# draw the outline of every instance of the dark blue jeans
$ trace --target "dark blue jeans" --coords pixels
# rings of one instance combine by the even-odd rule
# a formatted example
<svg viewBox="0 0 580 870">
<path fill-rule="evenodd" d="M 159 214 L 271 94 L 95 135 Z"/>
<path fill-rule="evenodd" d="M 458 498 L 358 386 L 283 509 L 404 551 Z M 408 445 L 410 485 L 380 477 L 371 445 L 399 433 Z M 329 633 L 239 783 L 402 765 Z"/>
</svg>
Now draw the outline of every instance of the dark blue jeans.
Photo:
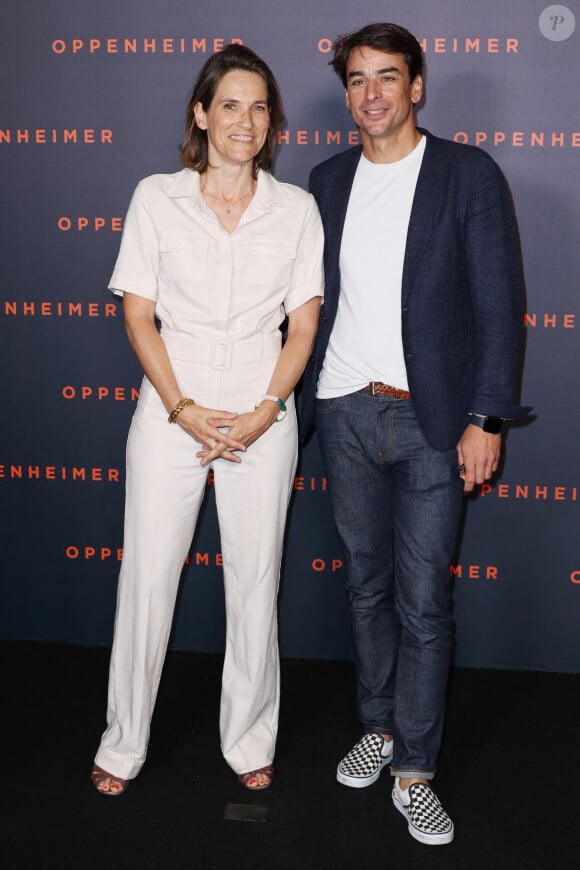
<svg viewBox="0 0 580 870">
<path fill-rule="evenodd" d="M 456 450 L 441 452 L 429 447 L 417 422 L 411 401 L 377 396 L 361 391 L 340 398 L 317 400 L 317 430 L 328 481 L 333 516 L 344 549 L 347 591 L 354 643 L 358 712 L 364 732 L 394 734 L 392 771 L 395 775 L 433 777 L 441 741 L 452 638 L 452 621 L 450 609 L 450 570 L 462 508 L 462 483 L 458 475 Z"/>
</svg>

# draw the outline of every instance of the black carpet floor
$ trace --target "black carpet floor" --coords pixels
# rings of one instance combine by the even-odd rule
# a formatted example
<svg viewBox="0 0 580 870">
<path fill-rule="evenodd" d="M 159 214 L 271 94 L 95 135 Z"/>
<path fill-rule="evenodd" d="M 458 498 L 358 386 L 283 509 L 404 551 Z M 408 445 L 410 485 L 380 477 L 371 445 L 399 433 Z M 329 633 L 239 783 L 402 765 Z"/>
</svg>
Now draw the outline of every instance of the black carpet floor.
<svg viewBox="0 0 580 870">
<path fill-rule="evenodd" d="M 232 870 L 378 870 L 383 868 L 455 870 L 572 870 L 580 867 L 580 802 L 577 780 L 580 763 L 580 675 L 468 670 L 455 670 L 451 679 L 446 732 L 436 789 L 457 826 L 455 843 L 442 847 L 425 847 L 409 838 L 404 820 L 391 805 L 389 773 L 368 789 L 348 789 L 335 782 L 336 763 L 359 735 L 354 709 L 351 663 L 284 660 L 282 676 L 282 702 L 275 782 L 271 789 L 253 795 L 240 786 L 220 755 L 217 723 L 221 657 L 191 653 L 169 654 L 155 715 L 147 765 L 122 798 L 104 798 L 89 783 L 90 764 L 104 724 L 108 650 L 0 640 L 2 684 L 0 870 Z M 224 820 L 227 804 L 257 805 L 266 808 L 266 822 Z"/>
</svg>

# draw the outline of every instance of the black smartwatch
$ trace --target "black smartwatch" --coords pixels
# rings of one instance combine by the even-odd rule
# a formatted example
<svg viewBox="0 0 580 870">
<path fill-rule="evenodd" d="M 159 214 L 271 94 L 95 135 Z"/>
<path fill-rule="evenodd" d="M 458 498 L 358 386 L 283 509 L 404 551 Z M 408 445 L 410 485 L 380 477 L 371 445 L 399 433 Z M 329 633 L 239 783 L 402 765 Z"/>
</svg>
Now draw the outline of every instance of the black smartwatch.
<svg viewBox="0 0 580 870">
<path fill-rule="evenodd" d="M 501 433 L 504 421 L 502 418 L 491 416 L 478 416 L 472 413 L 471 412 L 469 422 L 481 428 L 486 432 L 493 434 L 497 434 Z"/>
</svg>

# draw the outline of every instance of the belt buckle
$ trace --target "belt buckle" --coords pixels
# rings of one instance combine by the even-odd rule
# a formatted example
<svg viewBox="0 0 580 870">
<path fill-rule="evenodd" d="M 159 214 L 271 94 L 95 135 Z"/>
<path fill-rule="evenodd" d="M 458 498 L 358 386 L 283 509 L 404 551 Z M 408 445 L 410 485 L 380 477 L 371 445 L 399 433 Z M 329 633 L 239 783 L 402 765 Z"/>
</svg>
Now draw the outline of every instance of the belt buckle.
<svg viewBox="0 0 580 870">
<path fill-rule="evenodd" d="M 212 339 L 210 349 L 210 368 L 213 370 L 226 371 L 231 368 L 232 360 L 232 342 L 229 340 L 224 340 Z"/>
<path fill-rule="evenodd" d="M 370 391 L 370 392 L 372 396 L 375 396 L 375 382 L 373 381 L 369 383 Z"/>
</svg>

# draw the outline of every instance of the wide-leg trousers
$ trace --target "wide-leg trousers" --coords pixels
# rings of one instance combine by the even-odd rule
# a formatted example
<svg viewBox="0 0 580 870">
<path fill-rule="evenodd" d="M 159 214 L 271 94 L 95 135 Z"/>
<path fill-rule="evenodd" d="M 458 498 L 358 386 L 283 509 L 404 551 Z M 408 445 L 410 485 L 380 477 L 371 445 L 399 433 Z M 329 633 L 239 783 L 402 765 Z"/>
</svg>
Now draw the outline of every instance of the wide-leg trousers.
<svg viewBox="0 0 580 870">
<path fill-rule="evenodd" d="M 129 779 L 137 775 L 145 760 L 151 721 L 171 627 L 179 580 L 193 536 L 207 482 L 208 469 L 200 466 L 196 453 L 200 446 L 178 425 L 168 424 L 166 411 L 152 385 L 145 379 L 128 438 L 124 545 L 110 666 L 107 724 L 94 762 L 114 775 Z M 223 756 L 236 773 L 246 772 L 270 763 L 274 756 L 279 710 L 279 657 L 277 631 L 277 597 L 286 515 L 297 462 L 297 428 L 293 397 L 289 397 L 286 419 L 276 423 L 242 454 L 240 464 L 221 459 L 213 463 L 215 492 L 222 548 L 227 630 L 220 712 L 220 733 Z M 269 359 L 254 365 L 220 371 L 182 360 L 172 360 L 182 392 L 209 408 L 241 412 L 250 411 L 266 392 L 276 359 Z"/>
</svg>

